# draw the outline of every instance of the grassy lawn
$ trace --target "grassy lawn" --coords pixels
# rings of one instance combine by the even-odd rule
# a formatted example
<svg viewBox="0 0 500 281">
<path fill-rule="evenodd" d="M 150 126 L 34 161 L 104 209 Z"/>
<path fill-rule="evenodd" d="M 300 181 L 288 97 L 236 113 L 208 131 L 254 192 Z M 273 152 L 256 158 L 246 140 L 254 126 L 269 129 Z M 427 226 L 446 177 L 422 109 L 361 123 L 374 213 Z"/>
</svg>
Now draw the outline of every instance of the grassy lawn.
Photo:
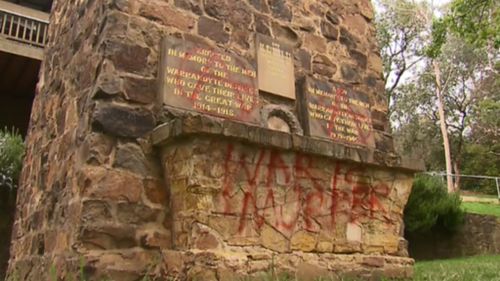
<svg viewBox="0 0 500 281">
<path fill-rule="evenodd" d="M 489 204 L 485 203 L 469 202 L 463 202 L 462 205 L 466 212 L 470 213 L 487 215 L 491 215 L 495 216 L 500 217 L 500 204 Z"/>
<path fill-rule="evenodd" d="M 415 272 L 414 281 L 494 281 L 500 281 L 500 255 L 495 256 L 480 256 L 467 258 L 435 261 L 421 262 L 417 262 L 415 266 Z"/>
</svg>

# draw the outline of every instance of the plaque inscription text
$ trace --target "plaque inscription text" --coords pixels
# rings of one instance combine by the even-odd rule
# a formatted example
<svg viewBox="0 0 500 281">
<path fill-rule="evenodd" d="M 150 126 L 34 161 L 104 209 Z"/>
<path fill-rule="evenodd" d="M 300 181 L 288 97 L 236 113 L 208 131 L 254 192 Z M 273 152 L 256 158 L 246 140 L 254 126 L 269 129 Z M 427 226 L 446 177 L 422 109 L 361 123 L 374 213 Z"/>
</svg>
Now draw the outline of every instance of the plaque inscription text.
<svg viewBox="0 0 500 281">
<path fill-rule="evenodd" d="M 162 46 L 162 54 L 160 73 L 160 90 L 165 104 L 171 106 L 195 111 L 244 122 L 259 123 L 259 102 L 255 69 L 241 58 L 209 47 L 172 37 L 165 37 Z"/>
<path fill-rule="evenodd" d="M 324 81 L 307 78 L 303 86 L 302 95 L 303 110 L 301 115 L 305 122 L 303 122 L 308 131 L 311 136 L 321 137 L 344 143 L 370 147 L 374 147 L 374 140 L 369 99 L 366 95 L 350 90 L 339 84 L 335 84 Z"/>
</svg>

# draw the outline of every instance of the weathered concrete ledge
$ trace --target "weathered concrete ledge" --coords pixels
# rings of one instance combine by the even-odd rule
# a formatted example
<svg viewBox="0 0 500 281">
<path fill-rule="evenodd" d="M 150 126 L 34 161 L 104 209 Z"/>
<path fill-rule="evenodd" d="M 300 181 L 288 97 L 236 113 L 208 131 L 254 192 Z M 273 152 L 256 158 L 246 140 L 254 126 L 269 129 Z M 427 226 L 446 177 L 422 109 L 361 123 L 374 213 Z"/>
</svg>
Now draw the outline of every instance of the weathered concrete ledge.
<svg viewBox="0 0 500 281">
<path fill-rule="evenodd" d="M 186 113 L 178 116 L 155 128 L 151 134 L 151 141 L 154 146 L 160 146 L 180 138 L 196 135 L 204 135 L 223 136 L 227 138 L 267 147 L 316 155 L 326 157 L 330 157 L 340 161 L 346 161 L 373 166 L 389 168 L 413 173 L 424 169 L 421 161 L 401 157 L 395 154 L 380 151 L 363 147 L 348 146 L 340 143 L 318 138 L 310 137 L 297 134 L 291 134 L 221 118 L 214 117 L 195 113 Z"/>
</svg>

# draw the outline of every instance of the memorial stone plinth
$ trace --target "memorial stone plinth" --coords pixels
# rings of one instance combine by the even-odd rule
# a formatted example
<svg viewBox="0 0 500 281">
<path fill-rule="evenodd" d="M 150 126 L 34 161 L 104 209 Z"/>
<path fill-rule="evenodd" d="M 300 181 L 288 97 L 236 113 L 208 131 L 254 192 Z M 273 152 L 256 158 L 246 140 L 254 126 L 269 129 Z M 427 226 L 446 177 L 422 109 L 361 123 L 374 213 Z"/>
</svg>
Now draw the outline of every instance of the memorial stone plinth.
<svg viewBox="0 0 500 281">
<path fill-rule="evenodd" d="M 8 280 L 75 280 L 82 275 L 85 280 L 177 280 L 232 281 L 274 272 L 287 272 L 301 280 L 347 275 L 369 279 L 411 277 L 413 260 L 408 257 L 402 227 L 404 206 L 410 193 L 415 167 L 407 165 L 395 152 L 388 120 L 388 107 L 382 78 L 382 61 L 376 43 L 371 2 L 367 0 L 337 1 L 257 0 L 145 0 L 123 1 L 85 0 L 73 1 L 55 0 L 52 9 L 49 37 L 32 112 L 22 174 L 20 179 L 8 274 Z"/>
<path fill-rule="evenodd" d="M 364 270 L 364 262 L 369 261 L 386 270 L 400 271 L 403 276 L 407 274 L 409 259 L 396 256 L 402 251 L 400 238 L 404 205 L 409 194 L 412 178 L 411 168 L 403 166 L 389 154 L 381 156 L 375 152 L 375 141 L 371 115 L 372 105 L 368 96 L 348 85 L 307 77 L 296 88 L 292 60 L 293 50 L 268 37 L 256 34 L 257 74 L 243 58 L 186 40 L 168 37 L 163 40 L 160 68 L 160 88 L 164 110 L 177 109 L 177 117 L 170 119 L 154 131 L 152 137 L 153 144 L 160 150 L 166 185 L 169 189 L 171 209 L 169 219 L 173 248 L 186 254 L 201 251 L 213 255 L 211 261 L 221 270 L 229 270 L 229 264 L 238 269 L 242 275 L 250 274 L 245 265 L 253 262 L 251 256 L 260 256 L 264 262 L 275 256 L 279 261 L 274 265 L 281 270 L 294 271 L 302 266 L 340 265 L 347 256 L 352 258 L 352 270 Z M 270 118 L 263 114 L 256 88 L 270 96 L 285 97 L 294 102 L 305 136 L 275 127 L 267 128 L 260 125 L 259 118 Z M 290 122 L 290 118 L 278 119 L 292 112 L 288 111 L 272 116 L 284 123 Z M 322 277 L 334 276 L 334 272 L 319 266 Z M 278 112 L 287 108 L 275 105 L 274 110 Z"/>
</svg>

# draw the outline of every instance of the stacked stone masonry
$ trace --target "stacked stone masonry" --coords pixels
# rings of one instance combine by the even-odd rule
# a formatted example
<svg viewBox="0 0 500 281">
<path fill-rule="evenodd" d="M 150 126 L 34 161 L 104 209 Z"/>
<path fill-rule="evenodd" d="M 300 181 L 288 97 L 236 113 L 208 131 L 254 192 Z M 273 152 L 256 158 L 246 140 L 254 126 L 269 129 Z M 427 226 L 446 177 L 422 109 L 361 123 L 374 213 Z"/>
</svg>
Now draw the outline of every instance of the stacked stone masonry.
<svg viewBox="0 0 500 281">
<path fill-rule="evenodd" d="M 191 280 L 235 280 L 239 277 L 273 271 L 289 271 L 306 281 L 320 275 L 346 274 L 367 277 L 407 277 L 411 275 L 413 260 L 407 257 L 400 231 L 403 210 L 412 183 L 412 170 L 404 168 L 394 151 L 387 118 L 387 106 L 382 77 L 382 62 L 376 45 L 372 6 L 368 0 L 308 1 L 278 0 L 55 0 L 52 8 L 49 43 L 46 52 L 31 118 L 25 162 L 20 183 L 8 275 L 19 280 L 48 280 L 53 267 L 61 280 L 69 280 L 81 273 L 91 280 L 139 280 L 146 275 L 157 281 L 172 277 Z M 158 74 L 162 39 L 169 36 L 200 43 L 229 52 L 255 64 L 255 33 L 267 35 L 293 47 L 296 82 L 309 77 L 345 84 L 369 97 L 375 146 L 371 149 L 341 145 L 300 135 L 302 128 L 296 128 L 294 135 L 171 109 L 159 103 Z M 293 117 L 298 114 L 296 102 L 261 92 L 262 108 L 281 108 Z M 164 123 L 178 126 L 165 126 L 150 136 L 154 128 Z"/>
<path fill-rule="evenodd" d="M 473 214 L 466 214 L 465 220 L 464 224 L 459 231 L 451 236 L 439 233 L 420 235 L 408 235 L 408 239 L 410 243 L 409 248 L 409 252 L 415 259 L 420 260 L 448 259 L 468 256 L 485 255 L 496 255 L 500 254 L 500 218 L 493 216 Z"/>
</svg>

